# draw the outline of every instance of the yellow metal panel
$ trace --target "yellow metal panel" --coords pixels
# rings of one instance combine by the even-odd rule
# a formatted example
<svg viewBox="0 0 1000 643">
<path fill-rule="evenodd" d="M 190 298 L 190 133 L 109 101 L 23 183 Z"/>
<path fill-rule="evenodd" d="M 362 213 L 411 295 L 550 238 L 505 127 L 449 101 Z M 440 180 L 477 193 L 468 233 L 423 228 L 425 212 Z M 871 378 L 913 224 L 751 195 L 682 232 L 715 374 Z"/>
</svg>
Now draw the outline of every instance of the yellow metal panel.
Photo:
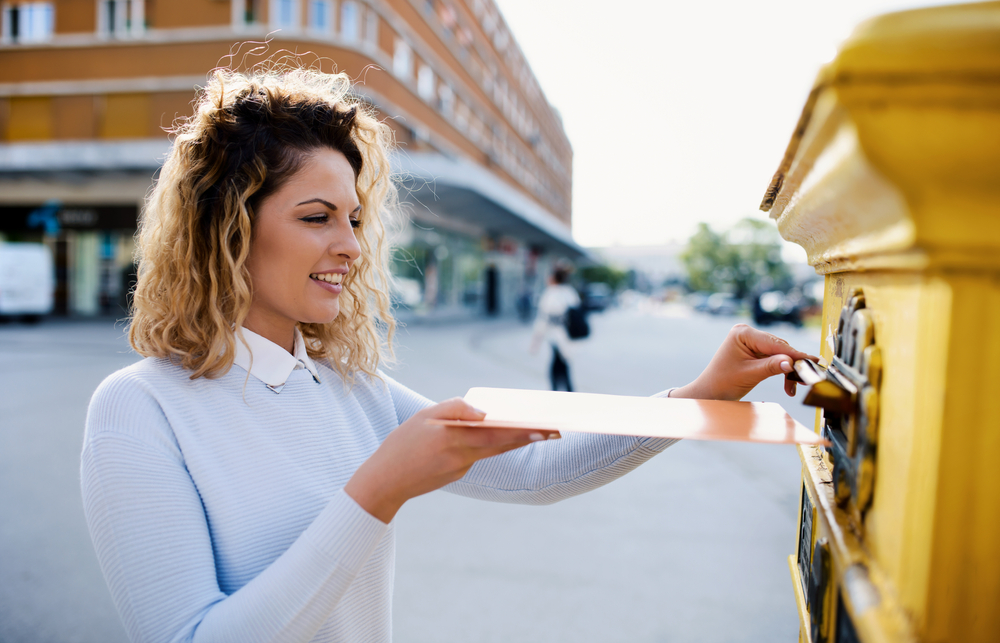
<svg viewBox="0 0 1000 643">
<path fill-rule="evenodd" d="M 799 641 L 803 643 L 812 643 L 809 631 L 810 623 L 807 608 L 806 598 L 802 589 L 802 579 L 799 572 L 795 555 L 788 556 L 788 563 L 792 579 L 794 595 L 800 622 L 800 632 Z"/>
<path fill-rule="evenodd" d="M 885 271 L 879 272 L 838 273 L 829 276 L 825 304 L 824 336 L 835 331 L 838 312 L 855 288 L 863 287 L 868 309 L 874 315 L 876 340 L 883 352 L 884 374 L 880 395 L 881 416 L 874 499 L 863 526 L 864 541 L 872 557 L 895 586 L 902 606 L 919 620 L 926 608 L 930 583 L 929 565 L 934 544 L 929 526 L 936 507 L 936 487 L 939 474 L 938 456 L 943 428 L 943 395 L 949 348 L 950 291 L 947 282 L 938 277 L 909 272 Z M 830 348 L 824 340 L 823 357 L 830 359 Z"/>
<path fill-rule="evenodd" d="M 1000 2 L 910 11 L 879 18 L 861 26 L 819 78 L 764 203 L 785 238 L 803 245 L 816 271 L 827 275 L 823 322 L 823 357 L 832 358 L 826 338 L 836 333 L 840 310 L 856 290 L 862 288 L 883 362 L 873 500 L 869 509 L 837 505 L 826 482 L 831 474 L 829 457 L 814 449 L 800 449 L 804 480 L 819 512 L 815 527 L 828 540 L 845 606 L 862 641 L 993 642 L 1000 628 L 1000 469 L 993 461 L 1000 450 L 1000 50 Z M 818 428 L 827 422 L 817 414 Z"/>
<path fill-rule="evenodd" d="M 947 279 L 952 290 L 951 337 L 946 375 L 948 384 L 943 388 L 944 428 L 940 451 L 940 473 L 937 484 L 930 571 L 931 581 L 927 607 L 928 619 L 927 640 L 932 641 L 958 640 L 965 641 L 995 640 L 1000 629 L 1000 558 L 997 548 L 1000 543 L 1000 472 L 995 461 L 1000 448 L 1000 326 L 1000 274 L 950 274 Z"/>
<path fill-rule="evenodd" d="M 918 640 L 912 629 L 906 610 L 900 605 L 892 580 L 882 572 L 866 545 L 859 537 L 859 530 L 847 513 L 837 509 L 833 493 L 831 471 L 820 447 L 800 445 L 798 449 L 803 465 L 803 481 L 816 509 L 815 533 L 827 539 L 833 563 L 831 592 L 839 593 L 862 641 L 869 643 L 914 643 Z"/>
<path fill-rule="evenodd" d="M 100 138 L 144 138 L 152 135 L 149 130 L 150 116 L 150 95 L 143 93 L 137 94 L 113 94 L 105 97 L 100 123 Z"/>
<path fill-rule="evenodd" d="M 16 96 L 10 98 L 10 104 L 6 135 L 6 139 L 10 141 L 39 140 L 47 140 L 52 138 L 53 131 L 52 108 L 52 99 L 48 97 L 20 97 Z"/>
</svg>

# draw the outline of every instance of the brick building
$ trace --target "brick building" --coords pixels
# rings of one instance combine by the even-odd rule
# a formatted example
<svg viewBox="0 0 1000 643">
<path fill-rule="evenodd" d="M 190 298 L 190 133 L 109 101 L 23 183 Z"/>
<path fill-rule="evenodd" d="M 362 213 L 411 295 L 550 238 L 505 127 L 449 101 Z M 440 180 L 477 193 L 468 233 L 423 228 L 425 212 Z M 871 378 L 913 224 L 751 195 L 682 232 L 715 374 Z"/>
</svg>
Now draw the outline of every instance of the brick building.
<svg viewBox="0 0 1000 643">
<path fill-rule="evenodd" d="M 57 312 L 67 314 L 121 313 L 138 212 L 170 143 L 164 130 L 175 118 L 190 115 L 194 90 L 214 67 L 252 63 L 284 51 L 299 54 L 303 62 L 346 73 L 360 82 L 357 89 L 393 127 L 400 147 L 393 160 L 405 181 L 412 223 L 400 234 L 396 266 L 403 285 L 398 297 L 419 310 L 512 311 L 520 294 L 536 290 L 548 262 L 558 257 L 577 258 L 585 253 L 570 237 L 572 151 L 557 112 L 550 106 L 492 0 L 58 0 L 46 2 L 0 1 L 0 239 L 46 241 L 56 256 Z"/>
</svg>

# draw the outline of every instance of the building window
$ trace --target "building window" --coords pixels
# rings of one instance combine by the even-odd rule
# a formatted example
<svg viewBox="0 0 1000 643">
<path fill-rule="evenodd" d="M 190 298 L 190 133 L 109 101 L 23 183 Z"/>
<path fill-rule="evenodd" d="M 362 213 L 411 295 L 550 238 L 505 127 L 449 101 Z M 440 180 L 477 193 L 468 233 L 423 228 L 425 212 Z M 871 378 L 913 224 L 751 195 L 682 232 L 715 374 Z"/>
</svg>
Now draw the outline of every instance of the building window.
<svg viewBox="0 0 1000 643">
<path fill-rule="evenodd" d="M 371 8 L 366 15 L 365 42 L 373 46 L 377 45 L 378 41 L 379 25 L 379 14 Z"/>
<path fill-rule="evenodd" d="M 413 69 L 413 56 L 411 48 L 406 42 L 401 39 L 397 38 L 395 42 L 393 61 L 393 72 L 402 79 L 408 80 L 412 77 Z"/>
<path fill-rule="evenodd" d="M 425 64 L 421 64 L 419 68 L 417 79 L 418 87 L 418 94 L 424 99 L 428 101 L 433 101 L 435 94 L 435 76 L 431 67 Z"/>
<path fill-rule="evenodd" d="M 48 2 L 31 2 L 4 6 L 2 18 L 2 42 L 20 43 L 42 42 L 50 40 L 53 34 L 54 14 L 52 3 Z"/>
<path fill-rule="evenodd" d="M 455 101 L 454 92 L 450 85 L 442 84 L 441 85 L 438 91 L 439 97 L 439 102 L 438 107 L 444 114 L 450 116 L 454 109 Z"/>
<path fill-rule="evenodd" d="M 310 29 L 316 32 L 327 34 L 332 32 L 333 24 L 333 9 L 331 0 L 310 0 L 309 5 L 309 25 Z"/>
<path fill-rule="evenodd" d="M 343 39 L 349 42 L 355 42 L 361 39 L 361 21 L 360 8 L 357 2 L 350 0 L 345 0 L 341 6 L 341 35 Z"/>
<path fill-rule="evenodd" d="M 121 37 L 140 33 L 145 29 L 144 0 L 99 0 L 98 5 L 98 29 L 99 33 L 106 36 Z"/>
<path fill-rule="evenodd" d="M 299 0 L 271 0 L 271 24 L 275 29 L 297 30 L 299 25 L 298 14 Z"/>
</svg>

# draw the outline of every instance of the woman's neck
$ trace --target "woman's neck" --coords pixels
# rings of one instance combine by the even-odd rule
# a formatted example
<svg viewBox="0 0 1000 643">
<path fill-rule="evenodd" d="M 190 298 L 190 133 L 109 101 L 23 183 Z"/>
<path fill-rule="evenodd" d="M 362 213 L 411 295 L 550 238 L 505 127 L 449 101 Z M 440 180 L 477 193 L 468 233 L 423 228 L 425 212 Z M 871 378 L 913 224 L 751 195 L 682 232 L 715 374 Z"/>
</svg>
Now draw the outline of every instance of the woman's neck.
<svg viewBox="0 0 1000 643">
<path fill-rule="evenodd" d="M 294 354 L 294 340 L 295 324 L 279 323 L 266 323 L 267 320 L 256 318 L 256 316 L 248 315 L 247 319 L 243 321 L 243 327 L 259 335 L 283 348 L 291 354 Z"/>
</svg>

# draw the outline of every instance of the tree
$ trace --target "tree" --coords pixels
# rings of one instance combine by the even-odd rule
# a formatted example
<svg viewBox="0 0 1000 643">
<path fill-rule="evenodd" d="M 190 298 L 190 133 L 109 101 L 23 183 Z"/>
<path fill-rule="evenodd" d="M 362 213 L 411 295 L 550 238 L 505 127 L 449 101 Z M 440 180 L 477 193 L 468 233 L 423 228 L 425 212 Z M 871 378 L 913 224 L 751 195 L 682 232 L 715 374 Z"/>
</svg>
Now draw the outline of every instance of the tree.
<svg viewBox="0 0 1000 643">
<path fill-rule="evenodd" d="M 722 270 L 726 264 L 728 253 L 724 237 L 716 233 L 706 223 L 699 223 L 697 232 L 689 239 L 687 247 L 680 257 L 685 266 L 688 276 L 688 284 L 691 290 L 702 292 L 715 292 L 723 290 L 727 280 Z"/>
<path fill-rule="evenodd" d="M 628 273 L 613 267 L 606 264 L 594 264 L 584 266 L 578 270 L 580 278 L 585 284 L 594 283 L 604 283 L 611 287 L 612 291 L 617 291 L 627 284 Z"/>
<path fill-rule="evenodd" d="M 792 274 L 781 257 L 781 240 L 774 226 L 767 222 L 745 217 L 724 234 L 715 233 L 707 224 L 701 223 L 696 233 L 691 237 L 681 258 L 687 270 L 689 286 L 692 290 L 706 292 L 731 291 L 738 299 L 743 299 L 759 288 L 776 289 L 788 289 L 792 284 Z"/>
</svg>

